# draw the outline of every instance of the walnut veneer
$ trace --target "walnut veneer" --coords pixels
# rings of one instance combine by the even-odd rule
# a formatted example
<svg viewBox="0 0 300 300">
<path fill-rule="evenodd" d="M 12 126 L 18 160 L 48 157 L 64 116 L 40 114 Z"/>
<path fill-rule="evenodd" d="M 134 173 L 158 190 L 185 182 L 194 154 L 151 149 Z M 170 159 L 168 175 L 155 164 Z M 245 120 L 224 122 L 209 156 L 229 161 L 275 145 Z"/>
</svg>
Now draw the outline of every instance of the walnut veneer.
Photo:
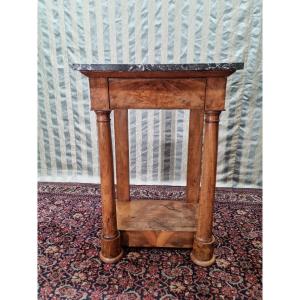
<svg viewBox="0 0 300 300">
<path fill-rule="evenodd" d="M 216 177 L 219 115 L 225 108 L 226 78 L 236 70 L 244 68 L 242 63 L 237 64 L 203 64 L 169 65 L 73 65 L 74 69 L 80 71 L 89 78 L 91 105 L 97 116 L 101 187 L 103 226 L 100 257 L 106 263 L 116 263 L 123 255 L 122 246 L 145 247 L 161 247 L 192 248 L 191 258 L 194 263 L 201 266 L 209 266 L 215 261 L 214 250 L 214 238 L 212 233 L 214 200 Z M 129 169 L 128 120 L 128 109 L 190 109 L 189 134 L 187 173 L 186 201 L 154 200 L 140 200 L 130 201 Z M 115 194 L 110 119 L 110 113 L 114 109 L 117 185 Z"/>
</svg>

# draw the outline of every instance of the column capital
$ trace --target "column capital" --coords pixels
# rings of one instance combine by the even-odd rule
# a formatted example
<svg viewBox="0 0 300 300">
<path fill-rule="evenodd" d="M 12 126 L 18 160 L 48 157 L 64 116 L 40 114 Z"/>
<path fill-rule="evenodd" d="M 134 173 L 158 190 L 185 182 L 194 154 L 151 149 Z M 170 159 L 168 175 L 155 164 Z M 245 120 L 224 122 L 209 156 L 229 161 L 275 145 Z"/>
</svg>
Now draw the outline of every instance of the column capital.
<svg viewBox="0 0 300 300">
<path fill-rule="evenodd" d="M 221 111 L 209 110 L 210 111 L 205 111 L 205 123 L 219 123 L 219 118 Z"/>
<path fill-rule="evenodd" d="M 100 122 L 110 122 L 110 116 L 111 110 L 103 110 L 99 111 L 95 111 L 98 124 Z"/>
</svg>

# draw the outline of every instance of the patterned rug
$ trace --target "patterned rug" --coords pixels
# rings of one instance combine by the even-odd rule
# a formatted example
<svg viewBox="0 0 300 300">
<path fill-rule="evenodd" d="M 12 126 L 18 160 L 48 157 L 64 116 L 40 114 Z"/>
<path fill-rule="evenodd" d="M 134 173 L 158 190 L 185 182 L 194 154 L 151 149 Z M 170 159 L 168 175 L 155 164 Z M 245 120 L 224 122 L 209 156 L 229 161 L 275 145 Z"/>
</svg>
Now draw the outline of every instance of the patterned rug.
<svg viewBox="0 0 300 300">
<path fill-rule="evenodd" d="M 38 263 L 39 299 L 170 299 L 262 299 L 262 190 L 246 189 L 218 189 L 216 193 L 214 232 L 216 240 L 216 263 L 207 269 L 192 264 L 189 255 L 191 250 L 177 249 L 137 248 L 125 249 L 125 254 L 121 261 L 114 265 L 103 264 L 99 259 L 99 239 L 101 228 L 101 217 L 98 185 L 88 184 L 38 183 Z M 184 187 L 134 186 L 130 189 L 132 198 L 174 199 L 184 199 Z"/>
</svg>

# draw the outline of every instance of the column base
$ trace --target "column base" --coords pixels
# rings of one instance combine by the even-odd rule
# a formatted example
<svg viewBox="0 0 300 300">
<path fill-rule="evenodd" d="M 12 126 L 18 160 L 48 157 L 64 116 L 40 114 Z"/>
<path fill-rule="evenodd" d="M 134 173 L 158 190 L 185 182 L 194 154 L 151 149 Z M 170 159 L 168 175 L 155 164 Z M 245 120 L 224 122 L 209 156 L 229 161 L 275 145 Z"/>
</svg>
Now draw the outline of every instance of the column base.
<svg viewBox="0 0 300 300">
<path fill-rule="evenodd" d="M 122 249 L 121 250 L 121 251 L 119 255 L 113 258 L 108 258 L 103 256 L 101 251 L 99 255 L 101 260 L 102 261 L 105 263 L 112 264 L 117 262 L 122 258 L 124 253 Z"/>
<path fill-rule="evenodd" d="M 99 255 L 102 262 L 109 263 L 109 264 L 118 262 L 122 257 L 123 255 L 123 250 L 120 245 L 120 234 L 118 231 L 118 235 L 114 238 L 110 239 L 103 237 L 102 236 L 101 243 L 101 250 Z"/>
<path fill-rule="evenodd" d="M 192 261 L 196 264 L 203 267 L 207 267 L 212 265 L 215 262 L 216 258 L 214 254 L 213 255 L 214 249 L 214 245 L 215 239 L 213 236 L 211 242 L 205 242 L 198 240 L 200 239 L 195 238 L 193 247 L 192 251 L 190 255 Z"/>
<path fill-rule="evenodd" d="M 208 267 L 212 265 L 212 263 L 213 265 L 216 259 L 215 255 L 213 255 L 213 256 L 210 260 L 206 261 L 202 261 L 197 259 L 193 254 L 191 251 L 190 257 L 194 264 L 195 263 L 197 265 L 204 267 Z"/>
</svg>

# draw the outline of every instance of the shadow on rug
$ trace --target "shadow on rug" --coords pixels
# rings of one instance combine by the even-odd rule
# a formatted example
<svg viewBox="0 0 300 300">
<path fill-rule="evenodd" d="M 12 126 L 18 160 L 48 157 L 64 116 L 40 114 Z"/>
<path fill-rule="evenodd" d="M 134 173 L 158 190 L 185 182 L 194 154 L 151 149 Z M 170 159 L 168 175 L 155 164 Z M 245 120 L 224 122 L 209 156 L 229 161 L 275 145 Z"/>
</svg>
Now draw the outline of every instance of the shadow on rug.
<svg viewBox="0 0 300 300">
<path fill-rule="evenodd" d="M 101 220 L 98 185 L 88 184 L 38 183 L 38 263 L 39 299 L 170 299 L 262 299 L 262 190 L 246 189 L 218 189 L 216 193 L 214 232 L 216 240 L 216 263 L 208 268 L 201 268 L 192 263 L 189 256 L 191 250 L 177 249 L 139 248 L 125 249 L 125 254 L 121 261 L 114 265 L 103 264 L 98 258 Z M 132 198 L 172 199 L 184 199 L 184 187 L 134 186 L 130 189 Z"/>
</svg>

